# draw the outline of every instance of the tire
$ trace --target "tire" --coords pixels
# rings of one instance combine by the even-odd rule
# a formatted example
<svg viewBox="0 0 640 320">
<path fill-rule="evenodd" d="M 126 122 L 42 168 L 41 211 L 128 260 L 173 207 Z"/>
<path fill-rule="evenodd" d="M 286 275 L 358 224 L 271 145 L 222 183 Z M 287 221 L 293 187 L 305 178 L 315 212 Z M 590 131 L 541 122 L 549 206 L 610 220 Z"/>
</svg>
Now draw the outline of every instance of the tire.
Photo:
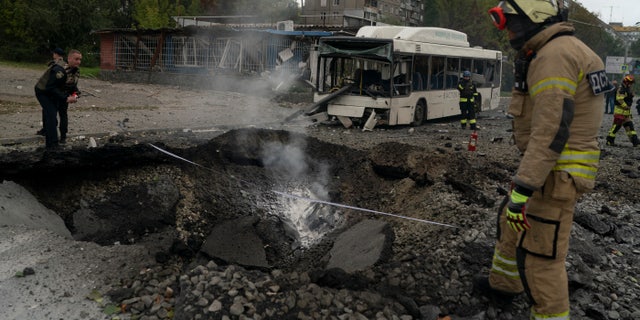
<svg viewBox="0 0 640 320">
<path fill-rule="evenodd" d="M 414 127 L 422 125 L 425 119 L 426 111 L 426 104 L 425 102 L 421 100 L 422 101 L 418 101 L 415 107 L 413 120 L 410 125 Z"/>
</svg>

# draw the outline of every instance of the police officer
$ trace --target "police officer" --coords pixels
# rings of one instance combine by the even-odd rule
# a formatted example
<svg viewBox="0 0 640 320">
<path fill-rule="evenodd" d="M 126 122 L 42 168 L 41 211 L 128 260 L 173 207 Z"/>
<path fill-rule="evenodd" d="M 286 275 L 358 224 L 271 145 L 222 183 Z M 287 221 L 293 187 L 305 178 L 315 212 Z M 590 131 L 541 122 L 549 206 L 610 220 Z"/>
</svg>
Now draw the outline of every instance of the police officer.
<svg viewBox="0 0 640 320">
<path fill-rule="evenodd" d="M 79 97 L 80 93 L 77 85 L 80 75 L 79 67 L 82 59 L 82 54 L 77 50 L 73 49 L 69 51 L 68 59 L 67 57 L 68 62 L 65 68 L 66 76 L 66 81 L 64 87 L 64 92 L 69 95 Z M 59 106 L 58 111 L 60 122 L 59 126 L 60 132 L 60 136 L 59 143 L 65 144 L 68 130 L 68 104 L 66 101 Z"/>
<path fill-rule="evenodd" d="M 561 320 L 570 318 L 568 280 L 565 264 L 576 201 L 580 195 L 594 187 L 600 152 L 597 139 L 603 116 L 604 94 L 611 87 L 604 70 L 604 64 L 597 54 L 573 35 L 575 27 L 567 22 L 567 11 L 561 0 L 502 0 L 489 12 L 499 30 L 507 29 L 511 46 L 518 51 L 515 66 L 515 85 L 508 111 L 513 118 L 513 132 L 516 146 L 523 155 L 512 182 L 512 189 L 501 205 L 499 217 L 498 236 L 489 277 L 475 278 L 475 289 L 508 303 L 517 294 L 525 291 L 532 305 L 530 318 L 535 320 L 548 319 Z"/>
<path fill-rule="evenodd" d="M 35 89 L 35 94 L 43 110 L 43 114 L 45 137 L 45 145 L 47 149 L 55 149 L 59 147 L 59 143 L 57 129 L 57 114 L 59 106 L 63 103 L 73 103 L 77 101 L 77 97 L 72 96 L 63 90 L 67 80 L 67 76 L 64 66 L 64 60 L 60 60 L 47 69 L 36 84 Z"/>
<path fill-rule="evenodd" d="M 461 112 L 462 117 L 461 121 L 461 125 L 462 129 L 466 129 L 468 122 L 471 130 L 476 130 L 475 99 L 477 98 L 478 94 L 475 84 L 471 80 L 471 71 L 463 71 L 463 77 L 459 81 L 457 88 L 460 93 L 460 97 L 459 104 Z"/>
<path fill-rule="evenodd" d="M 47 68 L 49 69 L 54 65 L 58 64 L 64 67 L 66 66 L 64 59 L 64 50 L 58 47 L 52 51 L 52 60 L 48 63 Z M 44 124 L 45 120 L 44 109 L 42 111 L 42 123 L 43 125 L 41 129 L 36 132 L 37 135 L 45 136 Z"/>
</svg>

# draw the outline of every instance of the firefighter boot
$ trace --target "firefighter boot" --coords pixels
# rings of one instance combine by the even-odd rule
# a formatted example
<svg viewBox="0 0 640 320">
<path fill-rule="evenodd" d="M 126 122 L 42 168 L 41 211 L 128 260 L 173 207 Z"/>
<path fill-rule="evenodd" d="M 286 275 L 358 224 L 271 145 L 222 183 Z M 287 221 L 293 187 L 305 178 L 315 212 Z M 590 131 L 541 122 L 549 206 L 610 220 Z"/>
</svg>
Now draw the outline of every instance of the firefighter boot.
<svg viewBox="0 0 640 320">
<path fill-rule="evenodd" d="M 471 125 L 470 123 L 470 129 L 476 131 L 477 129 L 476 123 L 472 123 Z"/>
<path fill-rule="evenodd" d="M 510 305 L 517 294 L 503 291 L 496 289 L 492 288 L 489 281 L 488 277 L 484 276 L 476 276 L 473 280 L 473 287 L 475 291 L 490 299 L 494 304 L 499 305 Z"/>
<path fill-rule="evenodd" d="M 611 146 L 615 146 L 615 137 L 607 136 L 606 139 L 606 145 Z"/>
<path fill-rule="evenodd" d="M 634 147 L 638 146 L 640 143 L 640 141 L 637 135 L 632 135 L 630 138 L 631 141 Z"/>
</svg>

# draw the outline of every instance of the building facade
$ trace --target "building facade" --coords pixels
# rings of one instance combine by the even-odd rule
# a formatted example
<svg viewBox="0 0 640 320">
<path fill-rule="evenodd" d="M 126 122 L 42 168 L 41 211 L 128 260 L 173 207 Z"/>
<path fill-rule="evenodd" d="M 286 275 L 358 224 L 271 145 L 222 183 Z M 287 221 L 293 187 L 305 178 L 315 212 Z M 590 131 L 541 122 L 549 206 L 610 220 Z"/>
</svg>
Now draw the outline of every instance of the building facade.
<svg viewBox="0 0 640 320">
<path fill-rule="evenodd" d="M 423 26 L 423 19 L 424 5 L 422 0 L 305 0 L 302 7 L 301 14 L 301 24 L 306 25 L 355 27 L 367 25 L 384 25 L 386 24 L 408 26 Z"/>
<path fill-rule="evenodd" d="M 633 43 L 639 40 L 640 38 L 640 26 L 624 26 L 620 23 L 610 23 L 610 26 L 620 35 L 624 37 L 624 40 L 630 42 L 628 43 Z"/>
</svg>

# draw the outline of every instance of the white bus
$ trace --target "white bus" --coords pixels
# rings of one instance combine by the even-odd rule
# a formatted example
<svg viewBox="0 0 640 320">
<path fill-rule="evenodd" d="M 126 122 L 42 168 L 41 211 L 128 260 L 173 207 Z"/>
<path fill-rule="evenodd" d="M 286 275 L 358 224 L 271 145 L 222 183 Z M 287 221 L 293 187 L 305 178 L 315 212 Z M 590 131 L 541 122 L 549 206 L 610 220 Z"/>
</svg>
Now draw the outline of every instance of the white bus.
<svg viewBox="0 0 640 320">
<path fill-rule="evenodd" d="M 500 94 L 502 52 L 469 46 L 466 34 L 454 30 L 429 27 L 365 26 L 360 29 L 355 37 L 335 36 L 320 38 L 312 81 L 316 89 L 314 93 L 315 109 L 308 111 L 307 115 L 326 111 L 330 118 L 336 117 L 345 127 L 351 127 L 355 121 L 368 130 L 379 124 L 420 126 L 425 120 L 460 115 L 458 82 L 464 70 L 469 70 L 481 96 L 477 106 L 478 111 L 497 108 Z"/>
</svg>

